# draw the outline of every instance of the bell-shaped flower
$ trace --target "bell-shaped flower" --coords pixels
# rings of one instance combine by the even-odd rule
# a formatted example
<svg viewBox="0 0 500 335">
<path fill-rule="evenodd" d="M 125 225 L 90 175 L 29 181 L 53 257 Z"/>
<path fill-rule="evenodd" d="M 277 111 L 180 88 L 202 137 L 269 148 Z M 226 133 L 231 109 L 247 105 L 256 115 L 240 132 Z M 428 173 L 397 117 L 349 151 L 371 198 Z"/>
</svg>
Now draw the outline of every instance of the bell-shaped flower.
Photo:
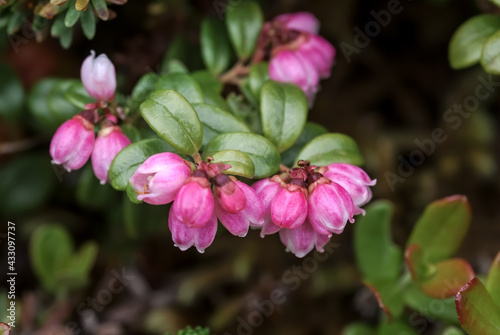
<svg viewBox="0 0 500 335">
<path fill-rule="evenodd" d="M 117 84 L 116 81 L 116 74 L 114 65 L 104 53 L 95 58 L 95 51 L 92 50 L 90 55 L 83 61 L 81 68 L 81 79 L 84 86 L 87 91 L 92 97 L 98 101 L 113 101 Z"/>
<path fill-rule="evenodd" d="M 282 25 L 288 29 L 293 30 L 307 32 L 312 34 L 316 34 L 319 32 L 320 24 L 319 20 L 312 14 L 308 12 L 298 12 L 292 13 L 282 14 L 273 19 L 273 23 L 277 23 Z"/>
<path fill-rule="evenodd" d="M 282 242 L 286 247 L 287 251 L 291 252 L 301 259 L 316 247 L 317 252 L 324 252 L 323 248 L 329 240 L 331 236 L 327 235 L 319 234 L 312 226 L 307 219 L 300 227 L 293 229 L 281 229 L 279 232 L 280 238 Z"/>
<path fill-rule="evenodd" d="M 213 180 L 215 187 L 215 191 L 216 203 L 222 210 L 231 214 L 235 214 L 245 208 L 246 204 L 246 196 L 237 184 L 227 176 L 223 174 L 218 174 Z"/>
<path fill-rule="evenodd" d="M 308 60 L 312 64 L 319 75 L 319 77 L 324 79 L 330 77 L 331 68 L 333 67 L 336 51 L 332 44 L 322 37 L 318 35 L 309 35 L 306 41 L 300 44 L 297 52 L 302 55 L 303 58 Z"/>
<path fill-rule="evenodd" d="M 169 228 L 171 232 L 173 241 L 175 246 L 184 251 L 193 246 L 195 246 L 199 253 L 203 253 L 207 247 L 211 245 L 215 237 L 217 230 L 217 219 L 213 213 L 209 219 L 202 227 L 191 227 L 182 222 L 177 219 L 178 216 L 175 212 L 174 206 L 172 206 L 169 213 L 168 222 Z"/>
<path fill-rule="evenodd" d="M 263 179 L 257 182 L 252 185 L 252 189 L 255 190 L 257 196 L 261 201 L 264 208 L 264 219 L 260 235 L 263 237 L 266 235 L 273 234 L 279 231 L 281 229 L 272 221 L 271 212 L 271 206 L 273 201 L 276 196 L 282 189 L 285 184 L 281 178 L 277 175 L 270 178 Z"/>
<path fill-rule="evenodd" d="M 277 194 L 272 203 L 271 208 L 271 216 L 273 223 L 282 228 L 294 229 L 302 225 L 306 218 L 308 213 L 307 196 L 307 190 L 304 181 L 300 179 L 292 179 L 292 181 L 288 184 Z"/>
</svg>

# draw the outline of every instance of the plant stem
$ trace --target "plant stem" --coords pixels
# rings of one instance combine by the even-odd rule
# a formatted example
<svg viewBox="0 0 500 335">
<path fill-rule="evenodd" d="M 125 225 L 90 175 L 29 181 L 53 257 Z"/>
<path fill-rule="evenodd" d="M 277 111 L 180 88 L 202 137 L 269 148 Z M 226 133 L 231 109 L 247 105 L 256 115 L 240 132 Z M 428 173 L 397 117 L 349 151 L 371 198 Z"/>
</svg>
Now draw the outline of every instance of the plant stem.
<svg viewBox="0 0 500 335">
<path fill-rule="evenodd" d="M 201 155 L 200 156 L 199 152 L 194 153 L 196 154 L 191 155 L 193 158 L 195 162 L 196 163 L 198 164 L 202 162 L 203 161 Z"/>
</svg>

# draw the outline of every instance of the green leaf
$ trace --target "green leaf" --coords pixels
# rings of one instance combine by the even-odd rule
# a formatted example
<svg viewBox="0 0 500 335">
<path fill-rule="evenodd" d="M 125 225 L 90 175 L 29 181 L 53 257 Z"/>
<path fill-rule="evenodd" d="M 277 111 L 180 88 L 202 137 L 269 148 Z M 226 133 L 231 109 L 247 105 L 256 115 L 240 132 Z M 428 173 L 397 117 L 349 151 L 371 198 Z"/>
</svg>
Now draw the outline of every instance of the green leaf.
<svg viewBox="0 0 500 335">
<path fill-rule="evenodd" d="M 486 286 L 488 291 L 499 308 L 500 308 L 500 251 L 496 257 L 491 266 L 487 279 Z"/>
<path fill-rule="evenodd" d="M 97 15 L 101 20 L 106 21 L 109 19 L 109 12 L 107 7 L 106 0 L 91 0 L 94 8 L 97 14 Z"/>
<path fill-rule="evenodd" d="M 73 5 L 74 1 L 73 0 L 66 13 L 66 14 L 64 22 L 65 26 L 69 28 L 74 26 L 79 19 L 82 12 L 77 10 L 75 5 Z"/>
<path fill-rule="evenodd" d="M 411 285 L 404 293 L 405 303 L 411 308 L 428 318 L 434 318 L 452 324 L 459 324 L 455 307 L 455 298 L 453 297 L 446 299 L 438 299 L 432 298 L 421 292 L 419 288 L 415 285 Z"/>
<path fill-rule="evenodd" d="M 131 202 L 124 196 L 123 207 L 123 215 L 126 234 L 130 237 L 135 239 L 149 236 L 154 234 L 158 234 L 159 231 L 166 226 L 166 222 L 168 217 L 169 206 L 158 206 L 146 204 L 135 204 Z"/>
<path fill-rule="evenodd" d="M 302 132 L 306 122 L 308 110 L 307 100 L 303 92 L 298 86 L 294 85 L 269 81 L 262 87 L 260 108 L 264 135 L 275 145 L 281 153 L 292 146 L 300 136 Z"/>
<path fill-rule="evenodd" d="M 33 234 L 30 241 L 30 258 L 34 272 L 48 291 L 54 292 L 59 288 L 56 286 L 55 277 L 56 273 L 65 267 L 70 260 L 74 249 L 72 241 L 69 235 L 63 227 L 59 225 L 46 224 L 37 228 Z"/>
<path fill-rule="evenodd" d="M 83 11 L 81 16 L 81 20 L 80 20 L 83 33 L 87 38 L 87 39 L 91 40 L 94 38 L 96 31 L 96 18 L 93 11 L 90 8 L 84 11 Z"/>
<path fill-rule="evenodd" d="M 221 95 L 223 87 L 222 83 L 215 77 L 207 71 L 202 70 L 191 73 L 191 77 L 199 84 L 202 90 L 205 103 L 216 106 L 226 111 L 230 110 L 228 105 L 225 100 Z"/>
<path fill-rule="evenodd" d="M 108 174 L 111 181 L 111 186 L 117 190 L 125 191 L 130 178 L 140 164 L 144 162 L 147 158 L 155 154 L 163 152 L 172 151 L 172 148 L 167 143 L 160 139 L 156 138 L 150 138 L 131 144 L 119 152 L 113 160 Z"/>
<path fill-rule="evenodd" d="M 255 167 L 255 178 L 264 178 L 272 175 L 279 171 L 280 157 L 276 147 L 267 139 L 259 135 L 245 132 L 236 132 L 232 133 L 226 133 L 219 135 L 211 140 L 207 145 L 204 152 L 204 156 L 214 156 L 217 152 L 225 150 L 235 150 L 240 151 L 248 155 L 253 162 Z"/>
<path fill-rule="evenodd" d="M 0 117 L 13 121 L 19 119 L 22 115 L 25 96 L 22 85 L 16 73 L 8 67 L 2 64 L 0 64 L 0 85 Z"/>
<path fill-rule="evenodd" d="M 263 24 L 263 15 L 259 6 L 256 2 L 249 1 L 241 2 L 231 10 L 227 12 L 226 23 L 228 32 L 231 42 L 237 53 L 240 59 L 248 59 L 253 54 L 257 40 Z"/>
<path fill-rule="evenodd" d="M 76 9 L 79 11 L 85 11 L 87 8 L 90 1 L 91 0 L 76 0 L 75 5 Z"/>
<path fill-rule="evenodd" d="M 183 73 L 172 73 L 160 77 L 156 83 L 155 90 L 173 90 L 181 94 L 185 99 L 191 103 L 201 103 L 204 101 L 203 94 L 201 88 L 197 82 L 187 74 Z"/>
<path fill-rule="evenodd" d="M 404 301 L 402 292 L 404 292 L 406 283 L 402 280 L 399 282 L 390 281 L 376 282 L 371 282 L 365 281 L 365 285 L 370 289 L 375 296 L 377 300 L 379 305 L 387 316 L 391 321 L 398 318 L 402 315 L 404 308 Z"/>
<path fill-rule="evenodd" d="M 162 69 L 162 70 L 165 74 L 180 73 L 189 74 L 189 71 L 186 65 L 181 61 L 177 59 L 171 59 L 165 63 Z"/>
<path fill-rule="evenodd" d="M 475 16 L 466 21 L 456 30 L 449 44 L 448 56 L 451 67 L 455 69 L 462 69 L 474 65 L 480 61 L 483 47 L 489 38 L 500 29 L 500 16 L 492 14 L 484 14 Z"/>
<path fill-rule="evenodd" d="M 390 224 L 393 211 L 393 206 L 390 202 L 381 200 L 373 203 L 366 208 L 366 215 L 358 218 L 354 230 L 354 238 L 355 254 L 358 265 L 363 275 L 363 279 L 370 282 L 391 281 L 395 281 L 400 276 L 403 263 L 403 258 L 402 251 L 393 242 L 391 238 Z M 384 272 L 379 270 L 384 268 Z"/>
<path fill-rule="evenodd" d="M 460 245 L 469 227 L 471 217 L 470 206 L 466 197 L 459 195 L 455 195 L 435 201 L 428 205 L 416 224 L 408 241 L 407 247 L 414 244 L 418 244 L 422 247 L 423 259 L 429 262 L 434 262 L 444 260 L 448 258 L 454 254 Z"/>
<path fill-rule="evenodd" d="M 297 140 L 292 147 L 282 153 L 281 156 L 282 163 L 286 166 L 293 166 L 295 162 L 295 159 L 304 146 L 306 144 L 314 138 L 320 135 L 325 134 L 329 131 L 326 128 L 320 125 L 313 122 L 307 122 L 300 136 Z"/>
<path fill-rule="evenodd" d="M 61 46 L 64 48 L 62 49 L 68 49 L 71 45 L 73 38 L 73 28 L 68 28 L 64 29 L 59 37 Z"/>
<path fill-rule="evenodd" d="M 307 144 L 304 147 L 296 157 L 295 162 L 302 160 L 309 160 L 312 165 L 323 166 L 333 163 L 346 163 L 354 165 L 362 165 L 364 161 L 359 151 L 359 149 L 355 141 L 350 137 L 344 134 L 338 133 L 329 133 L 316 137 Z"/>
<path fill-rule="evenodd" d="M 470 335 L 493 335 L 500 334 L 500 309 L 495 303 L 483 284 L 478 278 L 474 278 L 465 286 L 459 292 L 456 297 L 456 308 L 462 328 Z"/>
<path fill-rule="evenodd" d="M 137 193 L 131 184 L 128 181 L 126 188 L 126 194 L 129 200 L 132 204 L 140 204 L 144 202 L 142 201 L 137 199 Z"/>
<path fill-rule="evenodd" d="M 255 97 L 260 99 L 262 87 L 269 79 L 269 63 L 265 62 L 261 62 L 251 66 L 250 71 L 248 78 L 248 82 L 249 88 Z"/>
<path fill-rule="evenodd" d="M 141 104 L 140 108 L 142 116 L 153 130 L 173 147 L 183 153 L 192 155 L 198 152 L 202 144 L 203 136 L 203 132 L 201 123 L 195 110 L 185 98 L 180 94 L 171 90 L 157 90 L 150 94 L 148 98 Z"/>
<path fill-rule="evenodd" d="M 90 241 L 84 243 L 80 248 L 76 254 L 72 255 L 71 259 L 66 265 L 64 269 L 57 274 L 61 277 L 66 277 L 66 285 L 68 289 L 78 288 L 84 285 L 75 285 L 74 280 L 85 285 L 88 281 L 90 272 L 95 263 L 98 251 L 98 246 L 94 241 Z"/>
<path fill-rule="evenodd" d="M 376 335 L 376 331 L 370 326 L 367 324 L 363 323 L 359 322 L 361 323 L 353 323 L 344 328 L 341 335 Z"/>
<path fill-rule="evenodd" d="M 154 89 L 159 79 L 159 75 L 155 73 L 146 73 L 140 78 L 132 91 L 131 96 L 132 100 L 136 105 L 140 105 L 149 95 Z"/>
<path fill-rule="evenodd" d="M 382 322 L 379 326 L 378 331 L 378 335 L 418 335 L 419 333 L 415 332 L 417 331 L 405 322 L 398 320 L 394 322 Z"/>
<path fill-rule="evenodd" d="M 253 162 L 250 157 L 246 154 L 240 151 L 232 150 L 223 150 L 225 151 L 220 151 L 213 155 L 213 163 L 224 163 L 231 166 L 231 168 L 223 172 L 226 174 L 241 176 L 250 179 L 254 177 L 255 169 Z"/>
<path fill-rule="evenodd" d="M 201 47 L 203 59 L 206 66 L 213 74 L 218 74 L 224 71 L 229 65 L 231 58 L 231 50 L 226 30 L 224 25 L 220 20 L 212 19 L 203 19 L 201 26 Z"/>
<path fill-rule="evenodd" d="M 64 23 L 64 16 L 60 15 L 55 18 L 50 31 L 52 37 L 58 37 L 62 36 L 64 32 L 68 30 Z"/>
<path fill-rule="evenodd" d="M 458 328 L 451 326 L 449 327 L 448 327 L 443 331 L 442 335 L 463 335 L 464 333 L 463 331 Z"/>
<path fill-rule="evenodd" d="M 204 104 L 192 104 L 197 113 L 203 128 L 203 146 L 206 146 L 207 143 L 215 137 L 222 133 L 235 132 L 235 131 L 250 132 L 250 131 L 246 125 L 231 114 L 215 106 Z"/>
<path fill-rule="evenodd" d="M 141 139 L 141 135 L 139 129 L 136 127 L 130 124 L 122 124 L 121 127 L 124 134 L 130 139 L 132 143 L 137 142 Z"/>
<path fill-rule="evenodd" d="M 494 74 L 500 74 L 500 32 L 497 32 L 488 39 L 484 45 L 480 62 L 486 72 Z"/>
<path fill-rule="evenodd" d="M 83 85 L 80 81 L 74 81 L 68 88 L 64 95 L 67 100 L 72 104 L 79 109 L 83 110 L 87 104 L 91 103 L 95 101 L 88 93 Z"/>
<path fill-rule="evenodd" d="M 91 164 L 84 167 L 76 188 L 76 199 L 81 206 L 92 209 L 105 209 L 110 208 L 110 206 L 116 199 L 117 194 L 109 184 L 101 185 L 97 178 L 94 175 Z"/>
<path fill-rule="evenodd" d="M 81 110 L 77 107 L 76 107 L 71 103 L 67 100 L 65 95 L 72 85 L 80 82 L 77 80 L 58 80 L 54 85 L 48 96 L 46 96 L 46 102 L 49 108 L 50 113 L 52 114 L 59 124 L 61 124 L 71 118 Z"/>
</svg>

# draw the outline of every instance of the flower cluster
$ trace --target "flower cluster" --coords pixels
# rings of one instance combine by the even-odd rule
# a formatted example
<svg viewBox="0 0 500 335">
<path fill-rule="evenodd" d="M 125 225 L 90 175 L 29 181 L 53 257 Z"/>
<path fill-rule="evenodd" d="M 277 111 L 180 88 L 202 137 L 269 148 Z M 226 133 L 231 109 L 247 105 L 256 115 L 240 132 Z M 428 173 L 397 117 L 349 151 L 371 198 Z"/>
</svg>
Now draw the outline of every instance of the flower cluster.
<svg viewBox="0 0 500 335">
<path fill-rule="evenodd" d="M 217 219 L 233 235 L 242 237 L 246 236 L 250 226 L 257 227 L 263 223 L 264 210 L 261 202 L 252 188 L 233 177 L 223 174 L 230 166 L 220 163 L 200 162 L 194 169 L 191 163 L 172 153 L 167 152 L 151 156 L 142 164 L 138 168 L 131 178 L 130 183 L 138 195 L 137 199 L 155 205 L 167 204 L 173 201 L 169 214 L 168 222 L 175 245 L 184 251 L 194 245 L 199 252 L 203 252 L 213 241 L 217 230 Z"/>
<path fill-rule="evenodd" d="M 117 118 L 111 113 L 108 105 L 114 98 L 116 86 L 116 76 L 114 66 L 104 53 L 96 58 L 93 50 L 90 55 L 84 61 L 81 68 L 81 77 L 83 84 L 87 91 L 97 102 L 88 104 L 83 111 L 61 125 L 53 136 L 50 146 L 50 152 L 53 164 L 61 165 L 68 171 L 79 169 L 91 158 L 93 169 L 96 176 L 103 185 L 107 182 L 109 169 L 112 161 L 118 152 L 131 143 L 117 123 Z M 93 125 L 101 121 L 101 126 L 96 139 Z M 98 108 L 104 109 L 104 117 L 99 117 Z"/>
<path fill-rule="evenodd" d="M 290 14 L 285 14 L 278 16 L 273 20 L 264 24 L 258 43 L 258 50 L 266 50 L 270 48 L 270 61 L 269 70 L 270 78 L 277 81 L 294 83 L 304 91 L 311 106 L 319 87 L 319 81 L 329 77 L 336 53 L 334 47 L 326 40 L 318 35 L 319 27 L 319 21 L 311 13 L 305 12 Z"/>
</svg>

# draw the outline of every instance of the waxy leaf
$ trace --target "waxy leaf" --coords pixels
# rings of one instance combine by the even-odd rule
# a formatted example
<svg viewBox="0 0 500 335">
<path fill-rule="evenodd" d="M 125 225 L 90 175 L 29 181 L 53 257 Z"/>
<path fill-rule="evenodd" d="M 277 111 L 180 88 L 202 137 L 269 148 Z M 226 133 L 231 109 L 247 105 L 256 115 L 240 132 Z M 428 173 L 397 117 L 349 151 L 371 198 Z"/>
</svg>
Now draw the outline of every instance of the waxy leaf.
<svg viewBox="0 0 500 335">
<path fill-rule="evenodd" d="M 212 74 L 205 70 L 196 71 L 191 73 L 191 77 L 199 84 L 202 90 L 205 103 L 216 106 L 226 111 L 230 110 L 228 105 L 225 100 L 221 95 L 223 87 L 222 83 Z"/>
<path fill-rule="evenodd" d="M 261 103 L 260 108 L 264 135 L 282 152 L 291 147 L 300 136 L 306 123 L 308 108 L 307 100 L 304 93 L 298 86 L 273 81 L 269 81 L 262 87 L 261 96 Z"/>
<path fill-rule="evenodd" d="M 231 42 L 237 53 L 240 59 L 248 59 L 253 54 L 257 40 L 263 24 L 263 15 L 259 6 L 257 3 L 250 1 L 241 1 L 231 9 L 233 10 L 227 12 L 226 21 L 226 25 Z"/>
<path fill-rule="evenodd" d="M 202 21 L 201 30 L 201 46 L 203 61 L 208 69 L 215 74 L 218 74 L 225 70 L 229 65 L 231 58 L 231 50 L 226 30 L 224 25 L 220 20 L 212 19 L 206 19 Z"/>
<path fill-rule="evenodd" d="M 159 79 L 159 75 L 155 73 L 146 73 L 140 78 L 132 91 L 131 97 L 133 102 L 138 105 L 144 101 L 154 89 Z"/>
<path fill-rule="evenodd" d="M 203 134 L 201 123 L 196 112 L 187 100 L 180 94 L 171 90 L 157 90 L 150 94 L 148 98 L 140 105 L 141 114 L 151 128 L 174 148 L 180 152 L 191 155 L 197 153 L 202 144 Z"/>
<path fill-rule="evenodd" d="M 251 66 L 250 71 L 248 78 L 248 82 L 249 88 L 255 97 L 260 99 L 262 87 L 269 79 L 269 63 L 265 62 L 261 62 Z"/>
<path fill-rule="evenodd" d="M 158 138 L 149 138 L 132 144 L 126 147 L 117 154 L 110 167 L 109 176 L 112 185 L 116 190 L 125 191 L 130 178 L 137 168 L 139 164 L 143 163 L 148 157 L 161 152 L 173 151 L 171 147 L 164 141 Z"/>
<path fill-rule="evenodd" d="M 191 103 L 200 103 L 204 102 L 203 93 L 198 83 L 192 78 L 188 74 L 182 73 L 172 73 L 160 77 L 156 83 L 155 90 L 173 90 L 182 95 L 185 99 Z"/>
<path fill-rule="evenodd" d="M 74 81 L 68 88 L 64 95 L 67 100 L 76 107 L 83 110 L 86 105 L 95 101 L 88 93 L 83 85 L 80 81 Z"/>
<path fill-rule="evenodd" d="M 279 171 L 280 161 L 280 156 L 275 146 L 268 140 L 260 135 L 244 132 L 235 132 L 233 133 L 225 133 L 217 136 L 210 141 L 205 148 L 204 156 L 214 156 L 217 152 L 227 150 L 236 150 L 247 154 L 253 162 L 255 167 L 255 178 L 264 178 L 272 175 Z"/>
<path fill-rule="evenodd" d="M 430 319 L 434 318 L 445 321 L 450 324 L 459 324 L 455 307 L 455 296 L 447 299 L 435 299 L 421 292 L 415 285 L 411 285 L 404 293 L 405 304 L 414 310 Z"/>
<path fill-rule="evenodd" d="M 500 251 L 496 257 L 491 266 L 487 279 L 486 286 L 488 291 L 499 308 L 500 308 Z"/>
<path fill-rule="evenodd" d="M 416 224 L 406 246 L 417 244 L 422 247 L 423 259 L 429 262 L 434 262 L 444 260 L 448 258 L 454 254 L 460 245 L 469 227 L 471 217 L 470 206 L 466 197 L 459 195 L 455 195 L 435 201 L 428 205 Z"/>
<path fill-rule="evenodd" d="M 496 74 L 500 74 L 500 32 L 497 32 L 488 39 L 484 45 L 482 54 L 480 62 L 484 69 L 489 73 Z"/>
<path fill-rule="evenodd" d="M 250 157 L 246 154 L 240 151 L 232 150 L 223 150 L 225 151 L 220 151 L 213 155 L 213 163 L 223 163 L 231 166 L 231 168 L 227 170 L 223 171 L 223 173 L 228 174 L 240 176 L 251 179 L 254 175 L 255 171 L 255 167 Z"/>
<path fill-rule="evenodd" d="M 82 13 L 80 23 L 81 21 L 82 30 L 87 39 L 91 40 L 94 38 L 96 31 L 96 17 L 94 14 L 93 10 L 89 9 L 90 10 L 86 10 Z"/>
<path fill-rule="evenodd" d="M 302 160 L 309 160 L 312 165 L 323 166 L 333 163 L 346 163 L 354 165 L 362 165 L 364 160 L 355 141 L 350 137 L 344 134 L 338 133 L 329 133 L 316 137 L 307 144 L 303 148 L 296 157 L 295 162 Z"/>
<path fill-rule="evenodd" d="M 325 134 L 329 131 L 326 128 L 320 125 L 313 122 L 307 122 L 304 128 L 302 133 L 293 146 L 281 154 L 282 164 L 287 166 L 291 166 L 295 163 L 295 159 L 304 146 L 310 141 L 314 138 L 320 135 Z"/>
<path fill-rule="evenodd" d="M 75 5 L 70 5 L 67 11 L 66 12 L 64 23 L 66 27 L 70 28 L 70 27 L 74 26 L 79 19 L 82 12 L 78 10 L 77 9 Z"/>
<path fill-rule="evenodd" d="M 454 33 L 449 45 L 448 57 L 451 67 L 455 69 L 462 69 L 473 65 L 479 62 L 481 58 L 483 47 L 489 38 L 500 29 L 500 16 L 492 14 L 476 15 L 463 23 Z"/>
<path fill-rule="evenodd" d="M 402 284 L 395 282 L 386 281 L 375 283 L 365 281 L 364 283 L 372 292 L 375 296 L 378 302 L 379 306 L 384 312 L 391 321 L 398 318 L 402 315 L 404 307 L 404 301 L 403 296 L 401 293 L 402 288 Z"/>
<path fill-rule="evenodd" d="M 222 133 L 234 132 L 238 131 L 245 132 L 250 132 L 250 129 L 246 125 L 231 114 L 215 106 L 206 104 L 192 104 L 197 113 L 203 128 L 203 147 L 211 140 L 218 135 Z"/>
<path fill-rule="evenodd" d="M 10 120 L 14 120 L 21 117 L 24 103 L 25 96 L 23 88 L 17 74 L 10 68 L 2 64 L 0 64 L 0 85 L 0 116 Z"/>
<path fill-rule="evenodd" d="M 495 303 L 483 284 L 478 278 L 474 278 L 457 293 L 456 298 L 456 308 L 461 326 L 470 335 L 495 335 L 500 334 L 500 309 Z"/>
</svg>

